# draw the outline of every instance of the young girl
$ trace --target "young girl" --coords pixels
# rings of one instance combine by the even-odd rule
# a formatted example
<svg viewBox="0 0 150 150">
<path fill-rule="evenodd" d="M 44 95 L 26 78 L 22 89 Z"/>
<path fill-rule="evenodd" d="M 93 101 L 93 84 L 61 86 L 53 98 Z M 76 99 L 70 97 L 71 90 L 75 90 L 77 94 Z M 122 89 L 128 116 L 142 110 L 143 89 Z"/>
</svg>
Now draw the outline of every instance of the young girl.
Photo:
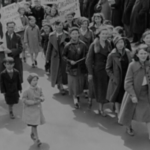
<svg viewBox="0 0 150 150">
<path fill-rule="evenodd" d="M 39 28 L 36 24 L 36 21 L 34 17 L 32 16 L 30 16 L 29 19 L 29 27 L 28 25 L 25 31 L 24 38 L 24 42 L 26 46 L 29 50 L 31 56 L 32 66 L 34 69 L 37 65 L 37 57 L 40 50 L 41 41 L 41 37 Z"/>
<path fill-rule="evenodd" d="M 124 124 L 122 125 L 126 126 L 126 131 L 129 135 L 133 136 L 134 135 L 134 131 L 132 127 L 132 120 L 134 120 L 140 122 L 144 122 L 147 124 L 149 135 L 149 141 L 150 139 L 150 89 L 149 91 L 150 85 L 150 63 L 148 59 L 147 45 L 143 44 L 139 46 L 139 47 L 136 51 L 134 59 L 135 60 L 131 63 L 130 64 L 126 75 L 125 82 L 125 89 L 126 93 L 125 93 L 121 108 L 121 110 L 119 116 L 119 123 Z"/>
<path fill-rule="evenodd" d="M 45 120 L 42 111 L 42 107 L 41 103 L 45 100 L 43 95 L 42 90 L 38 85 L 38 80 L 39 78 L 37 74 L 33 73 L 28 76 L 27 81 L 29 82 L 30 86 L 24 91 L 23 96 L 22 98 L 24 103 L 23 114 L 23 120 L 27 125 L 31 127 L 31 138 L 39 147 L 42 144 L 39 139 L 37 130 L 37 126 L 45 123 Z"/>
</svg>

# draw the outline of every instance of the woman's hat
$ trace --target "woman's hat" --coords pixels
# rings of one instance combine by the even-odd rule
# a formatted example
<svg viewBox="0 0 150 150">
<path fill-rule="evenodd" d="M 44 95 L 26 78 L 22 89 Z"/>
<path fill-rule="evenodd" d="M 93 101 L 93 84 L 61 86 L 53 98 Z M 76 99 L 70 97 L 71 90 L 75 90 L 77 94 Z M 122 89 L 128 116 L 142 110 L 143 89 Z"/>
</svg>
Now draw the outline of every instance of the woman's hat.
<svg viewBox="0 0 150 150">
<path fill-rule="evenodd" d="M 73 27 L 70 29 L 69 30 L 70 35 L 73 31 L 77 31 L 80 32 L 78 27 Z"/>
<path fill-rule="evenodd" d="M 29 83 L 30 84 L 33 79 L 33 78 L 37 77 L 38 80 L 39 78 L 39 77 L 36 73 L 32 73 L 28 76 L 27 80 Z"/>
<path fill-rule="evenodd" d="M 116 44 L 121 40 L 125 41 L 124 40 L 124 38 L 120 36 L 116 36 L 115 38 L 114 36 L 113 42 L 116 47 Z"/>
</svg>

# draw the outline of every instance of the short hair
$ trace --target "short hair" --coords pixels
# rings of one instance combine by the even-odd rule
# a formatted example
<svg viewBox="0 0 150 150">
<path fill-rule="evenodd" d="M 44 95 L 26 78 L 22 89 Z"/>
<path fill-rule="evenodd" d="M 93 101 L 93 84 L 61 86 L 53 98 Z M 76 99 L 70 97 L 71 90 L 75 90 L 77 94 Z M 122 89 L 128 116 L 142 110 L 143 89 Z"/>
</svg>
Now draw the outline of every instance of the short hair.
<svg viewBox="0 0 150 150">
<path fill-rule="evenodd" d="M 101 22 L 103 25 L 105 18 L 103 14 L 104 13 L 94 13 L 93 17 L 92 18 L 92 22 L 95 23 L 95 17 L 100 17 L 101 18 Z"/>
<path fill-rule="evenodd" d="M 114 30 L 116 30 L 123 38 L 125 36 L 123 27 L 119 26 L 115 27 Z"/>
<path fill-rule="evenodd" d="M 148 53 L 148 46 L 146 44 L 142 44 L 140 45 L 139 45 L 137 49 L 135 51 L 133 58 L 135 61 L 139 61 L 139 58 L 137 56 L 138 52 L 143 49 L 145 51 Z M 149 55 L 147 59 L 148 61 L 149 59 Z"/>
<path fill-rule="evenodd" d="M 87 23 L 89 26 L 90 22 L 88 18 L 84 17 L 82 17 L 81 20 L 81 26 L 84 22 L 88 22 Z"/>
<path fill-rule="evenodd" d="M 3 61 L 4 65 L 6 63 L 14 64 L 14 59 L 11 57 L 6 57 Z"/>
<path fill-rule="evenodd" d="M 141 42 L 145 42 L 142 40 L 148 35 L 150 35 L 150 30 L 146 30 L 142 35 Z"/>
<path fill-rule="evenodd" d="M 56 20 L 54 24 L 57 25 L 63 24 L 63 22 L 59 20 Z"/>
<path fill-rule="evenodd" d="M 15 25 L 17 24 L 13 21 L 10 21 L 6 23 L 7 27 L 9 24 L 13 24 Z"/>
<path fill-rule="evenodd" d="M 34 16 L 30 16 L 28 17 L 29 21 L 34 20 L 36 21 L 36 18 Z"/>
</svg>

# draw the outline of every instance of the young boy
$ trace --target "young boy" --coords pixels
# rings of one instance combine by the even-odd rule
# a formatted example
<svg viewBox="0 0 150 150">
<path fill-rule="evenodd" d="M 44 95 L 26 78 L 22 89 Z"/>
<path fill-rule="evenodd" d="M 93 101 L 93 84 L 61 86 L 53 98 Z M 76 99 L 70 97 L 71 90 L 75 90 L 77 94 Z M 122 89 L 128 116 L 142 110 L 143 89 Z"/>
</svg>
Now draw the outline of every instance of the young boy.
<svg viewBox="0 0 150 150">
<path fill-rule="evenodd" d="M 41 36 L 39 28 L 36 24 L 36 20 L 35 17 L 31 16 L 29 18 L 29 26 L 27 26 L 27 28 L 25 30 L 24 38 L 24 42 L 26 46 L 27 49 L 28 47 L 31 56 L 32 66 L 34 69 L 37 65 L 37 60 L 38 52 L 39 54 L 41 47 L 40 49 L 41 41 Z"/>
<path fill-rule="evenodd" d="M 14 68 L 14 59 L 10 57 L 8 57 L 4 59 L 4 65 L 6 69 L 0 74 L 1 86 L 1 92 L 4 94 L 5 100 L 9 107 L 10 118 L 12 119 L 16 119 L 15 118 L 13 111 L 13 105 L 18 103 L 20 95 L 19 94 L 19 90 L 21 93 L 22 89 L 21 83 L 20 76 L 19 72 L 15 69 Z"/>
</svg>

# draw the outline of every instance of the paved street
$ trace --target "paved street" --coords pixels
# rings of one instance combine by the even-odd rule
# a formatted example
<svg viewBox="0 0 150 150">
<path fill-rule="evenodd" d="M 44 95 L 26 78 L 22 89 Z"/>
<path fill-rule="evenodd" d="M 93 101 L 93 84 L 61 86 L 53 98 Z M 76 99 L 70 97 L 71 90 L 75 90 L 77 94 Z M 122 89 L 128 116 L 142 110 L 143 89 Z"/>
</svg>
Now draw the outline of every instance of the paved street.
<svg viewBox="0 0 150 150">
<path fill-rule="evenodd" d="M 95 115 L 96 106 L 96 102 L 90 112 L 87 108 L 86 100 L 83 98 L 82 108 L 79 110 L 75 110 L 73 106 L 73 100 L 68 96 L 61 96 L 58 92 L 57 88 L 52 88 L 49 80 L 43 69 L 44 63 L 44 57 L 40 52 L 38 59 L 39 67 L 33 70 L 30 66 L 31 63 L 28 57 L 28 63 L 24 65 L 24 81 L 23 88 L 27 88 L 28 84 L 26 80 L 27 77 L 30 72 L 36 72 L 40 77 L 39 83 L 43 90 L 46 100 L 43 104 L 43 110 L 46 120 L 47 121 L 45 125 L 39 127 L 39 134 L 40 138 L 43 144 L 39 150 L 150 150 L 150 142 L 148 139 L 148 135 L 146 127 L 144 124 L 140 124 L 134 123 L 136 133 L 135 137 L 131 137 L 126 134 L 124 127 L 118 125 L 114 115 L 110 113 L 108 117 L 104 118 L 96 114 Z M 0 150 L 38 150 L 38 148 L 34 146 L 32 141 L 30 138 L 30 128 L 25 125 L 21 120 L 22 110 L 22 102 L 15 106 L 15 113 L 17 117 L 15 120 L 10 120 L 8 115 L 7 108 L 2 95 L 0 95 Z M 106 106 L 107 111 L 109 107 L 110 106 Z"/>
</svg>

